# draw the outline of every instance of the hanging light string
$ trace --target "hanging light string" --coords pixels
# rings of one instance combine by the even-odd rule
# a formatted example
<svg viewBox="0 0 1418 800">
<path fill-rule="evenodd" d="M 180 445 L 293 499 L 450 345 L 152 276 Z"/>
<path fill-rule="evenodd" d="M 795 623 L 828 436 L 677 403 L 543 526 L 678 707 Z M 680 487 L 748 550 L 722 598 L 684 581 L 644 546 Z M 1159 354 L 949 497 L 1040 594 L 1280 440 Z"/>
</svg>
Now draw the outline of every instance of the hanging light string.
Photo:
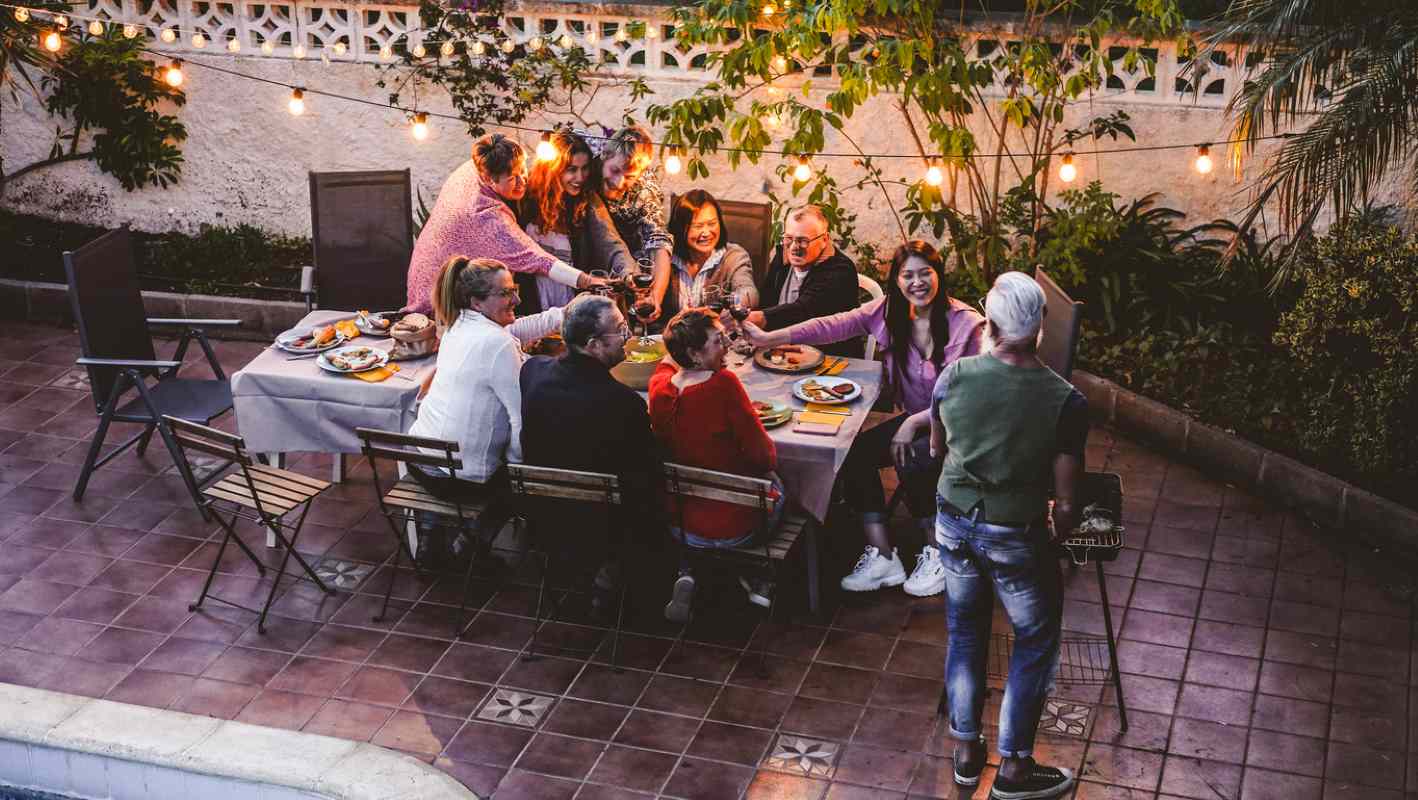
<svg viewBox="0 0 1418 800">
<path fill-rule="evenodd" d="M 291 92 L 290 111 L 297 115 L 304 111 L 304 97 L 315 96 L 402 112 L 411 123 L 414 137 L 421 140 L 427 136 L 429 118 L 464 123 L 463 119 L 455 114 L 430 111 L 279 81 L 200 61 L 184 61 L 167 52 L 144 47 L 140 50 L 158 60 L 171 59 L 163 74 L 170 81 L 182 82 L 181 67 L 192 66 L 237 78 L 280 87 Z M 924 179 L 931 187 L 940 185 L 942 165 L 952 158 L 984 160 L 1014 157 L 1018 154 L 1005 152 L 985 153 L 977 152 L 949 157 L 942 154 L 831 152 L 804 153 L 785 149 L 720 147 L 716 151 L 746 155 L 776 155 L 793 160 L 792 176 L 799 183 L 809 180 L 813 174 L 811 159 L 924 159 L 927 163 Z M 1072 182 L 1079 172 L 1074 157 L 1183 150 L 1191 150 L 1198 154 L 1192 166 L 1201 174 L 1211 173 L 1213 165 L 1209 153 L 1212 146 L 1295 138 L 1296 133 L 1279 133 L 1259 137 L 1200 142 L 1070 150 L 1061 154 L 1059 177 L 1065 183 Z M 48 14 L 65 23 L 41 35 L 46 49 L 59 50 L 50 46 L 75 20 L 119 24 L 113 20 L 67 14 L 0 2 L 0 7 L 15 9 L 16 15 Z M 665 153 L 665 163 L 671 175 L 679 172 L 686 149 L 681 143 L 651 142 Z M 543 144 L 553 148 L 547 128 L 503 123 L 486 123 L 485 127 L 539 134 L 538 151 L 545 150 Z M 588 132 L 578 132 L 583 138 L 607 141 L 612 137 Z M 626 28 L 622 25 L 615 36 L 618 40 Z M 509 35 L 502 47 L 514 43 Z"/>
</svg>

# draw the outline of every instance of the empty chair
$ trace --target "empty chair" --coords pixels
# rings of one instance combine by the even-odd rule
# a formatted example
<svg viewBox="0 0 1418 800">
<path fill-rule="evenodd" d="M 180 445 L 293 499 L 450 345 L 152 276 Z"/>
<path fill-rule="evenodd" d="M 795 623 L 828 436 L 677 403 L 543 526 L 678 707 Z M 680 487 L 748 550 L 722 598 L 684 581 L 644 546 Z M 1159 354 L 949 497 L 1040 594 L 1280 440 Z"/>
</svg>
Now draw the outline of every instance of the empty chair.
<svg viewBox="0 0 1418 800">
<path fill-rule="evenodd" d="M 859 291 L 868 295 L 870 299 L 878 299 L 884 296 L 884 292 L 880 284 L 869 276 L 858 273 L 857 278 Z M 866 340 L 864 358 L 868 360 L 874 360 L 878 344 L 874 336 L 867 335 Z"/>
<path fill-rule="evenodd" d="M 325 310 L 397 310 L 405 305 L 407 272 L 414 242 L 410 171 L 311 172 L 309 176 L 314 257 L 314 286 L 308 298 Z"/>
<path fill-rule="evenodd" d="M 163 419 L 169 417 L 205 424 L 233 407 L 230 385 L 206 337 L 204 327 L 239 327 L 240 320 L 195 320 L 145 317 L 131 237 L 126 227 L 105 234 L 77 250 L 63 254 L 68 284 L 68 292 L 78 329 L 82 356 L 75 363 L 86 368 L 99 422 L 73 494 L 75 500 L 81 500 L 93 471 L 136 444 L 142 456 L 155 430 L 160 433 L 176 464 L 183 460 Z M 178 371 L 191 341 L 196 339 L 214 372 L 214 379 L 178 378 Z M 172 359 L 157 360 L 149 325 L 173 326 L 185 329 Z M 109 428 L 114 421 L 143 424 L 143 430 L 100 457 Z M 150 385 L 144 380 L 155 375 L 158 380 Z M 183 472 L 192 490 L 190 476 Z"/>
<path fill-rule="evenodd" d="M 1042 322 L 1043 336 L 1038 348 L 1038 358 L 1065 380 L 1070 380 L 1081 326 L 1083 303 L 1072 300 L 1040 267 L 1036 267 L 1035 280 L 1044 292 L 1047 311 Z"/>
<path fill-rule="evenodd" d="M 255 613 L 257 611 L 209 593 L 228 544 L 234 540 L 264 578 L 266 566 L 237 534 L 234 526 L 239 518 L 253 522 L 269 531 L 286 550 L 260 613 L 257 632 L 264 634 L 266 618 L 291 557 L 298 562 L 306 576 L 327 594 L 333 594 L 295 548 L 312 500 L 330 486 L 328 482 L 285 470 L 258 464 L 248 452 L 241 437 L 170 416 L 163 421 L 171 427 L 176 444 L 180 448 L 179 467 L 187 475 L 194 502 L 202 513 L 216 519 L 225 533 L 200 594 L 188 609 L 197 611 L 208 598 Z M 197 451 L 239 467 L 199 491 L 190 477 L 191 469 L 187 451 Z M 285 517 L 298 510 L 300 515 L 294 525 L 285 521 Z"/>
</svg>

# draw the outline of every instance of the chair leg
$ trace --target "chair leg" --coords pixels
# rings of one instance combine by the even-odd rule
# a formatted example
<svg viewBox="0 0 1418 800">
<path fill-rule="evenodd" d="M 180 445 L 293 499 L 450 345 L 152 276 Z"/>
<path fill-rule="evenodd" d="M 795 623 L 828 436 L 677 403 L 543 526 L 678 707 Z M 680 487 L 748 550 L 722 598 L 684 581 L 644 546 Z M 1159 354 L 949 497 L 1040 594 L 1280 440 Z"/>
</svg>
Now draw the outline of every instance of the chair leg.
<svg viewBox="0 0 1418 800">
<path fill-rule="evenodd" d="M 465 628 L 464 620 L 466 614 L 467 598 L 471 583 L 472 576 L 482 549 L 481 538 L 477 536 L 468 536 L 468 531 L 465 520 L 460 527 L 470 546 L 475 548 L 475 552 L 470 556 L 461 593 L 459 612 L 454 631 L 454 639 L 460 638 Z"/>
<path fill-rule="evenodd" d="M 399 567 L 399 562 L 404 550 L 404 547 L 396 547 L 395 557 L 392 566 L 384 599 L 379 613 L 371 619 L 375 622 L 382 622 L 385 618 L 392 594 L 392 587 L 397 577 L 397 571 Z"/>
<path fill-rule="evenodd" d="M 803 534 L 804 539 L 809 601 L 809 611 L 815 618 L 820 612 L 820 576 L 819 553 L 819 538 L 817 534 L 817 523 L 809 518 L 804 524 Z"/>
<path fill-rule="evenodd" d="M 145 428 L 137 443 L 136 453 L 140 458 L 144 456 L 153 434 L 155 430 L 155 423 L 149 423 Z"/>
<path fill-rule="evenodd" d="M 311 504 L 307 501 L 296 524 L 292 530 L 291 535 L 288 539 L 280 533 L 281 527 L 279 522 L 273 518 L 272 522 L 266 527 L 286 548 L 287 552 L 282 565 L 283 572 L 288 560 L 293 557 L 301 567 L 304 573 L 326 594 L 335 594 L 334 589 L 328 587 L 304 558 L 296 549 L 296 545 Z"/>
<path fill-rule="evenodd" d="M 188 609 L 190 613 L 199 610 L 207 597 L 228 543 L 234 538 L 240 541 L 232 524 L 237 518 L 233 517 L 232 523 L 228 523 L 218 514 L 212 514 L 220 524 L 224 531 L 223 539 L 209 572 L 199 597 L 194 603 L 189 604 Z"/>
<path fill-rule="evenodd" d="M 629 581 L 624 558 L 622 554 L 619 567 L 621 583 L 620 593 L 615 626 L 612 632 L 612 641 L 611 666 L 617 674 L 623 673 L 624 669 L 619 663 L 619 652 L 620 636 L 623 625 Z"/>
<path fill-rule="evenodd" d="M 536 642 L 541 623 L 546 595 L 547 581 L 547 575 L 549 571 L 549 553 L 541 553 L 543 564 L 540 580 L 534 626 L 527 653 L 523 657 L 523 661 L 535 661 L 537 657 L 536 652 Z"/>
<path fill-rule="evenodd" d="M 282 577 L 284 577 L 289 560 L 294 552 L 294 548 L 287 543 L 286 550 L 279 568 L 274 577 L 272 585 L 259 616 L 257 629 L 259 634 L 264 635 L 266 631 L 265 622 L 269 611 L 279 587 Z"/>
<path fill-rule="evenodd" d="M 1104 617 L 1107 642 L 1109 651 L 1110 666 L 1113 676 L 1113 682 L 1118 702 L 1120 727 L 1125 733 L 1128 729 L 1128 723 L 1123 691 L 1117 656 L 1115 638 L 1112 625 L 1110 607 L 1107 592 L 1105 574 L 1102 562 L 1095 560 Z"/>
<path fill-rule="evenodd" d="M 72 497 L 76 502 L 81 500 L 93 471 L 97 468 L 100 453 L 114 413 L 118 399 L 124 391 L 124 385 L 128 378 L 126 373 L 121 373 L 115 380 L 87 455 Z"/>
</svg>

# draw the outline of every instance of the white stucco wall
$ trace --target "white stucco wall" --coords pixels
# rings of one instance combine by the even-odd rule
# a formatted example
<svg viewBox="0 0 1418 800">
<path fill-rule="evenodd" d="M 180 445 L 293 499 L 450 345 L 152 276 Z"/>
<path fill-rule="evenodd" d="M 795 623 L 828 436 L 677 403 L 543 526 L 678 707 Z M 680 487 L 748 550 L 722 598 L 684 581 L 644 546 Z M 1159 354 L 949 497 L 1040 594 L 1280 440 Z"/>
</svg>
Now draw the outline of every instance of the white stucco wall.
<svg viewBox="0 0 1418 800">
<path fill-rule="evenodd" d="M 452 120 L 434 120 L 428 140 L 415 142 L 401 113 L 307 94 L 307 112 L 299 118 L 286 113 L 287 89 L 201 69 L 195 62 L 209 62 L 272 80 L 380 100 L 388 93 L 376 86 L 377 68 L 369 63 L 331 63 L 206 52 L 185 54 L 187 104 L 179 113 L 189 130 L 181 182 L 169 189 L 147 188 L 129 193 L 89 162 L 68 163 L 27 175 L 7 186 L 0 203 L 16 211 L 107 226 L 129 223 L 140 230 L 194 230 L 202 224 L 248 224 L 292 234 L 310 235 L 307 171 L 411 168 L 416 186 L 431 205 L 444 177 L 468 156 L 470 139 L 465 129 Z M 1239 180 L 1229 169 L 1224 146 L 1213 148 L 1216 169 L 1205 177 L 1192 170 L 1192 151 L 1079 156 L 1077 188 L 1095 178 L 1126 200 L 1157 191 L 1160 203 L 1186 211 L 1190 225 L 1235 214 L 1262 158 L 1251 158 Z M 1186 143 L 1225 138 L 1225 119 L 1221 110 L 1176 102 L 1127 102 L 1102 97 L 1092 105 L 1076 105 L 1069 126 L 1122 107 L 1130 114 L 1139 145 Z M 0 104 L 3 139 L 0 150 L 9 171 L 42 157 L 51 146 L 55 125 L 34 97 L 22 95 L 18 103 L 6 97 Z M 911 139 L 890 98 L 877 98 L 852 119 L 850 133 L 867 152 L 909 152 Z M 774 158 L 733 170 L 718 156 L 702 186 L 722 198 L 762 201 L 765 183 L 777 184 Z M 862 237 L 887 242 L 897 238 L 895 221 L 879 192 L 852 193 Z M 585 117 L 612 124 L 627 110 L 628 94 L 620 88 L 602 90 Z M 690 93 L 698 83 L 681 78 L 651 79 L 656 103 Z M 888 177 L 920 178 L 923 166 L 918 160 L 887 161 Z M 830 168 L 841 184 L 852 183 L 859 174 L 848 159 L 834 159 Z M 431 111 L 451 112 L 447 97 L 422 95 L 421 106 Z M 683 191 L 694 185 L 682 175 L 666 179 L 667 192 Z M 841 137 L 829 136 L 828 152 L 852 149 Z M 980 129 L 981 151 L 998 149 Z M 535 134 L 522 134 L 525 144 L 535 144 Z M 553 113 L 547 121 L 567 120 L 567 115 Z M 1080 142 L 1078 150 L 1093 149 L 1091 142 Z"/>
</svg>

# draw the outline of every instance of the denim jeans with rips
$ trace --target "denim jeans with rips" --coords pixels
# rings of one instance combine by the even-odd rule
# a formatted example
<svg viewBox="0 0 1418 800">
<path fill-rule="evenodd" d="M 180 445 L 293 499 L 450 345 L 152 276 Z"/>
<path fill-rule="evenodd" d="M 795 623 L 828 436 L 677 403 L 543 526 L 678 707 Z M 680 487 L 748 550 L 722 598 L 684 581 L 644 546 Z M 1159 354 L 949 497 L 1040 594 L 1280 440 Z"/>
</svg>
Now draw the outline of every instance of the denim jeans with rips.
<svg viewBox="0 0 1418 800">
<path fill-rule="evenodd" d="M 1003 757 L 1022 758 L 1031 756 L 1040 714 L 1052 684 L 1059 651 L 1062 608 L 1058 562 L 1049 551 L 1047 525 L 1040 523 L 1020 527 L 993 525 L 955 514 L 938 500 L 935 533 L 946 576 L 948 651 L 945 668 L 951 734 L 956 740 L 973 741 L 981 736 L 994 601 L 997 594 L 1012 625 L 1015 637 L 1000 717 L 998 751 Z"/>
</svg>

